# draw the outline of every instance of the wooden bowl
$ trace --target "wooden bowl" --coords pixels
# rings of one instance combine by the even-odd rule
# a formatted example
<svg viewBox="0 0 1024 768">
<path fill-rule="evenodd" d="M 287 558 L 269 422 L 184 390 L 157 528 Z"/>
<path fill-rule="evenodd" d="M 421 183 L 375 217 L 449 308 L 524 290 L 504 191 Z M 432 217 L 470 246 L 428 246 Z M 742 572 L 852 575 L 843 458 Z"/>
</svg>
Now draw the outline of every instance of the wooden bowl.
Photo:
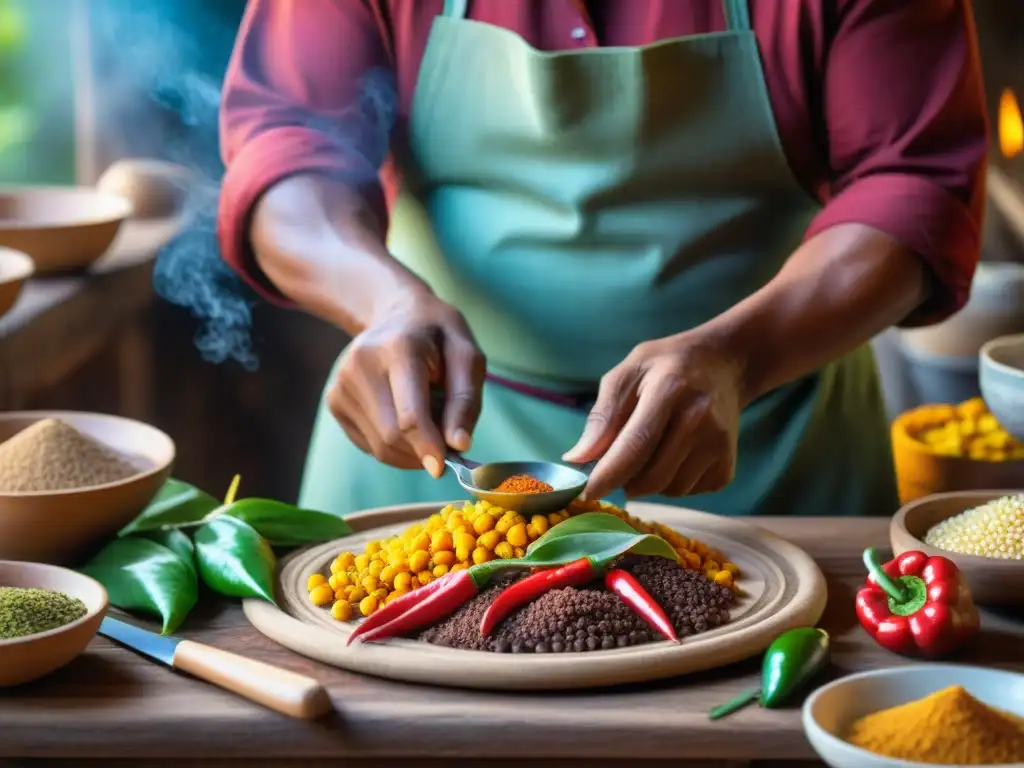
<svg viewBox="0 0 1024 768">
<path fill-rule="evenodd" d="M 1019 440 L 1024 441 L 1024 333 L 994 339 L 983 346 L 979 354 L 979 378 L 982 395 L 989 409 L 1005 430 Z"/>
<path fill-rule="evenodd" d="M 0 641 L 0 688 L 24 684 L 40 678 L 63 667 L 84 651 L 96 634 L 108 608 L 108 595 L 102 585 L 91 578 L 67 569 L 49 565 L 0 560 L 0 586 L 51 589 L 79 599 L 86 605 L 88 613 L 76 621 L 59 628 L 21 638 Z"/>
<path fill-rule="evenodd" d="M 112 164 L 97 181 L 96 188 L 102 192 L 113 194 L 131 201 L 134 218 L 143 220 L 168 218 L 179 214 L 183 209 L 190 189 L 195 184 L 195 177 L 191 171 L 183 166 L 159 160 L 134 158 L 119 160 Z"/>
<path fill-rule="evenodd" d="M 85 268 L 102 256 L 110 246 L 123 222 L 132 212 L 131 203 L 123 197 L 84 187 L 1 187 L 0 192 L 0 245 L 22 251 L 33 259 L 38 275 Z"/>
<path fill-rule="evenodd" d="M 965 457 L 941 455 L 934 452 L 910 435 L 907 425 L 914 411 L 910 411 L 899 416 L 892 424 L 891 437 L 900 503 L 905 504 L 936 494 L 959 491 L 982 491 L 986 489 L 1010 487 L 1024 488 L 1024 460 L 997 462 L 978 460 Z"/>
<path fill-rule="evenodd" d="M 32 275 L 35 269 L 33 261 L 25 254 L 19 251 L 0 247 L 0 317 L 7 313 L 14 305 L 25 283 Z"/>
<path fill-rule="evenodd" d="M 165 433 L 145 424 L 117 416 L 76 412 L 35 411 L 0 413 L 0 443 L 6 440 L 37 421 L 48 418 L 59 419 L 115 451 L 138 468 L 138 473 L 124 480 L 82 489 L 53 492 L 0 493 L 0 558 L 60 564 L 72 564 L 111 537 L 134 518 L 156 494 L 169 477 L 175 455 L 175 444 Z"/>
<path fill-rule="evenodd" d="M 981 605 L 1004 606 L 1024 606 L 1024 560 L 1005 560 L 955 553 L 926 545 L 923 540 L 928 530 L 933 526 L 960 513 L 1004 496 L 1018 494 L 1023 491 L 1005 490 L 988 490 L 945 493 L 932 495 L 903 506 L 892 519 L 890 525 L 890 540 L 895 556 L 907 551 L 920 551 L 930 556 L 941 555 L 951 560 L 957 565 L 970 588 L 976 602 Z"/>
</svg>

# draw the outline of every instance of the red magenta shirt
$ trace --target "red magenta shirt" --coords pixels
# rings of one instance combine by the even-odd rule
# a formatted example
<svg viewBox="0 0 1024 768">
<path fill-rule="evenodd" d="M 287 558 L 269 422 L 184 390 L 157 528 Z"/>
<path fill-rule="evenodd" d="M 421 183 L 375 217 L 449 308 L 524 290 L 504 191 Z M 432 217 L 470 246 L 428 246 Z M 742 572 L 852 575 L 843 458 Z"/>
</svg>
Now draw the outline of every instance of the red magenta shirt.
<svg viewBox="0 0 1024 768">
<path fill-rule="evenodd" d="M 784 150 L 796 178 L 825 205 L 805 233 L 807 238 L 840 223 L 861 223 L 882 231 L 925 259 L 936 279 L 936 290 L 919 320 L 935 322 L 963 306 L 979 256 L 988 129 L 974 25 L 968 0 L 749 0 L 752 23 L 762 58 L 770 100 Z M 400 176 L 389 158 L 377 173 L 381 140 L 367 124 L 358 98 L 367 73 L 387 67 L 398 81 L 397 131 L 405 125 L 432 19 L 442 11 L 444 0 L 250 0 L 226 77 L 221 108 L 222 151 L 227 168 L 220 201 L 218 233 L 224 259 L 272 300 L 284 300 L 265 287 L 249 254 L 247 227 L 251 208 L 268 187 L 286 176 L 303 172 L 322 172 L 371 181 L 360 188 L 383 222 L 400 185 Z M 593 25 L 582 0 L 470 0 L 467 18 L 510 29 L 541 50 L 566 50 L 599 46 L 639 46 L 669 38 L 726 29 L 722 0 L 600 0 L 600 27 Z"/>
</svg>

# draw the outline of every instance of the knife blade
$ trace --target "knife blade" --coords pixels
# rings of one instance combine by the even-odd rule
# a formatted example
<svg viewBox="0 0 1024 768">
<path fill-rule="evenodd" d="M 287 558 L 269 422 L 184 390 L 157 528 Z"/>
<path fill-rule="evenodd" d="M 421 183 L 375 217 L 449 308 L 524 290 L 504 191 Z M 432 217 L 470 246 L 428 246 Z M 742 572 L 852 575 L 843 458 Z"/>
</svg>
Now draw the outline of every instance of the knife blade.
<svg viewBox="0 0 1024 768">
<path fill-rule="evenodd" d="M 147 656 L 168 666 L 173 667 L 175 652 L 180 641 L 178 638 L 162 636 L 142 629 L 128 623 L 106 616 L 101 623 L 99 633 L 143 655 Z"/>
<path fill-rule="evenodd" d="M 319 717 L 332 709 L 331 700 L 323 686 L 315 679 L 190 640 L 159 635 L 111 617 L 105 617 L 101 623 L 99 633 L 120 644 L 173 669 L 185 672 L 287 716 L 308 719 Z"/>
</svg>

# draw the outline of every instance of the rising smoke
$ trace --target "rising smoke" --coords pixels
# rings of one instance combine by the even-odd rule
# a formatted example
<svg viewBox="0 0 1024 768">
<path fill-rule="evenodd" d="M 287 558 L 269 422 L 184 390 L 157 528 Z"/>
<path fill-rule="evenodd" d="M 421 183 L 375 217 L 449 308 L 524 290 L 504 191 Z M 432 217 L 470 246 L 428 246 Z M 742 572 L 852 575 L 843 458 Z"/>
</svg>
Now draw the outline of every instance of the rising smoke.
<svg viewBox="0 0 1024 768">
<path fill-rule="evenodd" d="M 123 98 L 107 100 L 103 121 L 123 136 L 132 156 L 160 158 L 190 168 L 197 180 L 186 196 L 186 227 L 158 254 L 153 285 L 161 297 L 188 310 L 200 322 L 194 342 L 202 358 L 213 363 L 232 361 L 254 371 L 260 361 L 253 340 L 253 312 L 260 300 L 220 258 L 216 233 L 217 200 L 224 168 L 220 158 L 217 128 L 222 76 L 244 6 L 244 0 L 152 0 L 143 3 L 126 0 L 93 0 L 98 12 L 94 13 L 93 49 L 110 71 L 116 72 Z M 374 72 L 366 79 L 361 107 L 366 118 L 359 125 L 371 135 L 357 137 L 361 146 L 370 151 L 377 166 L 384 160 L 395 115 L 395 87 L 390 73 Z M 341 135 L 343 126 L 314 125 L 343 145 L 356 137 Z"/>
</svg>

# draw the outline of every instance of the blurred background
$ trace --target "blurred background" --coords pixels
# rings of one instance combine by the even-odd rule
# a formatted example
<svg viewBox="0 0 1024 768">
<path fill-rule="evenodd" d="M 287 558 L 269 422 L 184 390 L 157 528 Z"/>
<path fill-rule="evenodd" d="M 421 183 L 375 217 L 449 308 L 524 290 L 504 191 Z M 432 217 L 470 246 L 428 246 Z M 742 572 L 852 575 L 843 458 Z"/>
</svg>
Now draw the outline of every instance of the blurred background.
<svg viewBox="0 0 1024 768">
<path fill-rule="evenodd" d="M 0 184 L 94 184 L 112 163 L 123 158 L 153 158 L 185 166 L 192 174 L 181 228 L 173 239 L 136 237 L 127 266 L 93 275 L 43 277 L 29 282 L 12 312 L 0 319 L 0 409 L 61 408 L 119 413 L 151 423 L 171 433 L 179 447 L 176 475 L 215 493 L 236 473 L 242 474 L 244 493 L 294 500 L 316 403 L 326 372 L 347 341 L 339 331 L 300 314 L 240 300 L 226 301 L 198 287 L 203 277 L 230 284 L 231 276 L 216 271 L 213 205 L 222 169 L 217 150 L 216 116 L 220 82 L 245 1 L 231 0 L 0 0 Z M 875 341 L 892 413 L 924 401 L 961 401 L 977 393 L 976 360 L 979 343 L 1002 333 L 1024 332 L 1024 162 L 1017 94 L 1024 96 L 1024 3 L 1007 0 L 974 0 L 992 120 L 993 145 L 983 267 L 967 310 L 940 327 L 907 333 L 892 331 Z"/>
</svg>

